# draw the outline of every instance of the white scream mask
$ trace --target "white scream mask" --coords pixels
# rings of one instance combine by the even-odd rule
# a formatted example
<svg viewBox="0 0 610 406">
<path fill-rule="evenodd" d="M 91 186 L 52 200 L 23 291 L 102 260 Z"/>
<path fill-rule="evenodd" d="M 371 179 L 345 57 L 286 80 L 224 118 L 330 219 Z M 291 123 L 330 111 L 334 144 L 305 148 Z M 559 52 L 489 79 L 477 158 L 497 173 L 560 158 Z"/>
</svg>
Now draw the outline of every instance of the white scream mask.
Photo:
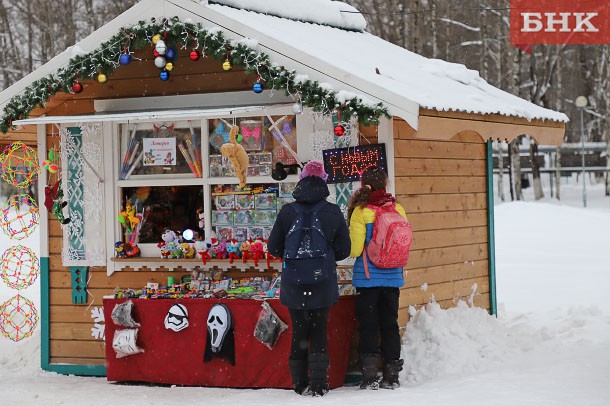
<svg viewBox="0 0 610 406">
<path fill-rule="evenodd" d="M 208 333 L 210 336 L 211 352 L 218 353 L 221 351 L 224 340 L 232 324 L 232 318 L 229 309 L 223 304 L 216 304 L 211 309 L 208 315 L 207 322 Z"/>
<path fill-rule="evenodd" d="M 176 332 L 180 331 L 184 329 L 189 326 L 188 316 L 188 312 L 185 306 L 181 304 L 174 304 L 169 310 L 164 321 L 165 328 L 170 329 Z"/>
</svg>

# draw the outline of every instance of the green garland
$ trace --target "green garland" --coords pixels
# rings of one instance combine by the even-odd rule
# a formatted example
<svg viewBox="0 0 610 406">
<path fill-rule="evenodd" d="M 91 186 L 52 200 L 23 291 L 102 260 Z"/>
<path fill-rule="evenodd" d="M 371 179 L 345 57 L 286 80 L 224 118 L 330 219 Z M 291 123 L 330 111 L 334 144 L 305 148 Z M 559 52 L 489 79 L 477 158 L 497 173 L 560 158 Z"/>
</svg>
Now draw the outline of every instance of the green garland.
<svg viewBox="0 0 610 406">
<path fill-rule="evenodd" d="M 232 65 L 244 67 L 248 73 L 256 73 L 267 88 L 282 89 L 288 94 L 298 94 L 303 105 L 326 114 L 336 111 L 345 119 L 356 115 L 360 124 L 367 125 L 378 124 L 381 116 L 389 117 L 388 109 L 380 103 L 373 105 L 366 105 L 358 96 L 344 101 L 339 100 L 338 93 L 320 86 L 319 82 L 311 80 L 298 81 L 296 72 L 273 63 L 267 55 L 249 48 L 247 40 L 239 41 L 232 41 L 225 38 L 219 29 L 205 29 L 202 25 L 179 21 L 177 18 L 169 19 L 163 18 L 160 23 L 153 20 L 149 23 L 141 21 L 134 27 L 125 27 L 94 51 L 88 54 L 73 57 L 66 67 L 35 81 L 20 94 L 10 99 L 5 106 L 0 124 L 0 131 L 5 134 L 12 126 L 13 121 L 25 118 L 39 104 L 42 108 L 50 97 L 61 91 L 70 93 L 75 82 L 82 78 L 95 78 L 100 72 L 109 75 L 119 66 L 119 56 L 127 50 L 139 50 L 152 44 L 152 37 L 156 34 L 161 34 L 168 45 L 182 48 L 203 49 L 207 55 L 221 62 L 228 58 Z"/>
</svg>

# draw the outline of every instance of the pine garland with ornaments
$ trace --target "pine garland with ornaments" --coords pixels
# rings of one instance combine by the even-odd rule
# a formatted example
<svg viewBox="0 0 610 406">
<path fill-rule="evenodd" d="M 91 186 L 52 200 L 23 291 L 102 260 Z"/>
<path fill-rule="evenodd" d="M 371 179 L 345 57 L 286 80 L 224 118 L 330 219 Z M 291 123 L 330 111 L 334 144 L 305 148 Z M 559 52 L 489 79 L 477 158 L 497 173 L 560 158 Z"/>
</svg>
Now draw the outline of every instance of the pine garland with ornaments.
<svg viewBox="0 0 610 406">
<path fill-rule="evenodd" d="M 336 111 L 343 117 L 357 116 L 359 123 L 366 125 L 378 124 L 382 116 L 389 117 L 387 108 L 380 103 L 375 103 L 352 93 L 334 91 L 326 84 L 322 84 L 272 62 L 267 54 L 252 49 L 258 45 L 253 39 L 232 40 L 226 39 L 219 28 L 205 28 L 199 23 L 182 22 L 175 17 L 171 19 L 163 19 L 159 22 L 153 19 L 150 23 L 141 21 L 135 26 L 125 27 L 98 48 L 90 53 L 73 57 L 65 67 L 34 82 L 18 95 L 9 100 L 4 108 L 0 123 L 0 131 L 5 134 L 12 126 L 12 121 L 26 118 L 31 111 L 39 105 L 43 107 L 52 96 L 60 92 L 79 93 L 83 90 L 83 79 L 94 79 L 100 83 L 110 80 L 112 72 L 122 65 L 128 64 L 131 60 L 130 50 L 138 50 L 151 46 L 161 56 L 160 51 L 174 53 L 179 49 L 190 49 L 190 60 L 196 61 L 205 56 L 209 56 L 223 63 L 223 70 L 229 70 L 234 66 L 241 66 L 249 73 L 256 73 L 258 78 L 252 89 L 258 93 L 264 89 L 282 89 L 287 94 L 298 97 L 302 105 L 326 114 Z M 160 80 L 169 80 L 169 72 L 174 66 L 166 55 L 162 57 L 166 62 L 162 67 L 160 61 L 156 65 L 161 69 Z M 156 46 L 162 40 L 162 46 Z"/>
</svg>

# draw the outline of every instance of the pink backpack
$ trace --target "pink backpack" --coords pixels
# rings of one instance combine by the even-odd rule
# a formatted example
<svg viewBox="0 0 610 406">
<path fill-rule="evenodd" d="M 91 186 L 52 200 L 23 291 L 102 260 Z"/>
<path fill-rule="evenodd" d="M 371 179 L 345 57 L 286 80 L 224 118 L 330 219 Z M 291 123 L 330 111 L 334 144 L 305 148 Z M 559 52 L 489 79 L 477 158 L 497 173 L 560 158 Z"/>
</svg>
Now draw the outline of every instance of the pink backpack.
<svg viewBox="0 0 610 406">
<path fill-rule="evenodd" d="M 410 248 L 412 241 L 412 230 L 411 225 L 401 214 L 397 212 L 395 203 L 387 203 L 380 207 L 372 205 L 366 206 L 375 212 L 375 219 L 373 225 L 373 235 L 368 245 L 364 250 L 364 264 L 366 278 L 370 279 L 367 257 L 377 268 L 394 268 L 403 267 L 407 264 Z"/>
</svg>

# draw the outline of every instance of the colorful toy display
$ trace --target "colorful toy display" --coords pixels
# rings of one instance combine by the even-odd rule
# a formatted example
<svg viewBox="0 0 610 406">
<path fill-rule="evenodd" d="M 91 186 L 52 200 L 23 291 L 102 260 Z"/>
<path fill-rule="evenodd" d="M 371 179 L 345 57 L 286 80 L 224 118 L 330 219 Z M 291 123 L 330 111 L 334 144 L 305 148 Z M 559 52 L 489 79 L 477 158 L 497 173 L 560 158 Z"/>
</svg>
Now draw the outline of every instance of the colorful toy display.
<svg viewBox="0 0 610 406">
<path fill-rule="evenodd" d="M 33 302 L 26 298 L 20 295 L 16 295 L 0 305 L 0 331 L 5 337 L 17 342 L 29 337 L 33 334 L 38 324 L 39 318 L 38 312 Z"/>
<path fill-rule="evenodd" d="M 36 254 L 29 248 L 19 245 L 15 245 L 4 251 L 1 260 L 1 267 L 0 272 L 2 279 L 7 286 L 14 289 L 21 290 L 25 289 L 34 284 L 40 272 L 40 263 Z"/>
<path fill-rule="evenodd" d="M 2 210 L 2 217 L 0 224 L 5 234 L 12 239 L 21 240 L 30 236 L 37 228 L 39 224 L 39 209 L 37 204 L 33 198 L 27 194 L 18 194 L 10 197 L 5 204 Z"/>
<path fill-rule="evenodd" d="M 38 173 L 40 168 L 38 162 L 38 157 L 36 151 L 32 148 L 19 141 L 17 141 L 6 147 L 0 156 L 0 172 L 2 179 L 17 188 L 24 189 L 37 180 Z"/>
</svg>

